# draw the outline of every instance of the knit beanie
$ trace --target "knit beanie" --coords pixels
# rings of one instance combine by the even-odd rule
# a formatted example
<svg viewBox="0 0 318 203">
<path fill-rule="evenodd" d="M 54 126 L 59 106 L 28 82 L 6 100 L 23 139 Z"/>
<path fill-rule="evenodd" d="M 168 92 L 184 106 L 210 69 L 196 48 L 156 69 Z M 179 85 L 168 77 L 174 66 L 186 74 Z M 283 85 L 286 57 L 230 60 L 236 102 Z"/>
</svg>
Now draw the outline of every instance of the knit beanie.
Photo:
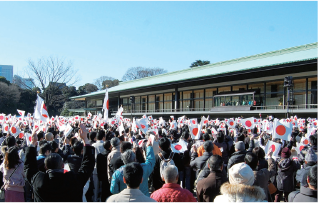
<svg viewBox="0 0 318 203">
<path fill-rule="evenodd" d="M 282 149 L 281 153 L 281 157 L 284 158 L 289 158 L 291 156 L 291 152 L 289 148 L 286 147 Z"/>
<path fill-rule="evenodd" d="M 253 171 L 250 166 L 244 163 L 238 163 L 234 165 L 229 169 L 229 180 L 230 184 L 241 184 L 248 185 L 252 186 L 254 183 L 254 175 Z"/>
<path fill-rule="evenodd" d="M 235 145 L 235 149 L 236 149 L 240 151 L 244 151 L 245 149 L 245 145 L 243 141 L 238 141 Z"/>
</svg>

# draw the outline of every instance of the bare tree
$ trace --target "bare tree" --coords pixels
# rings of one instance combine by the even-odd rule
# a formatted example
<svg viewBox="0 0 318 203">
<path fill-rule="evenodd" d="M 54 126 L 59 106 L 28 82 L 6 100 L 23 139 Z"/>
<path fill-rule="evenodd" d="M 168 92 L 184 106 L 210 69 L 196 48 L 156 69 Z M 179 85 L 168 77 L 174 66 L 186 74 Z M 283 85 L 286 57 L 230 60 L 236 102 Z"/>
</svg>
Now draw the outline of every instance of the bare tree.
<svg viewBox="0 0 318 203">
<path fill-rule="evenodd" d="M 106 76 L 102 76 L 100 77 L 96 79 L 95 79 L 94 83 L 97 87 L 99 90 L 104 89 L 106 88 L 106 84 L 110 87 L 118 85 L 119 80 L 112 77 Z"/>
<path fill-rule="evenodd" d="M 138 79 L 146 77 L 148 77 L 160 74 L 166 73 L 167 71 L 161 68 L 152 68 L 136 67 L 132 67 L 127 70 L 122 79 L 124 81 L 126 81 Z"/>
<path fill-rule="evenodd" d="M 79 79 L 77 72 L 73 67 L 70 61 L 66 63 L 64 59 L 61 59 L 57 57 L 51 56 L 47 58 L 42 58 L 35 62 L 31 59 L 28 61 L 28 65 L 26 73 L 29 78 L 34 78 L 34 86 L 39 87 L 44 91 L 49 85 L 52 85 L 58 88 L 58 89 L 66 85 L 74 85 Z"/>
</svg>

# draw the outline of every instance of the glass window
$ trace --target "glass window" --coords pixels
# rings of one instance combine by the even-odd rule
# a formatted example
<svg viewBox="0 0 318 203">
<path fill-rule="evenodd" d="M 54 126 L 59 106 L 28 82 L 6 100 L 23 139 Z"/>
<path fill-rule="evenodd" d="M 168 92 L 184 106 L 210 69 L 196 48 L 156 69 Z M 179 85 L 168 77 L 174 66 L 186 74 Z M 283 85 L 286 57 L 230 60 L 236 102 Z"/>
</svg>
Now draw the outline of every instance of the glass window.
<svg viewBox="0 0 318 203">
<path fill-rule="evenodd" d="M 155 102 L 155 95 L 150 95 L 148 96 L 149 102 Z"/>
<path fill-rule="evenodd" d="M 218 93 L 226 92 L 230 92 L 231 90 L 231 86 L 226 86 L 228 87 L 219 87 L 218 89 Z"/>
<path fill-rule="evenodd" d="M 183 100 L 182 105 L 183 105 L 183 109 L 184 111 L 188 111 L 192 108 L 191 105 L 191 100 Z"/>
<path fill-rule="evenodd" d="M 213 106 L 213 99 L 211 98 L 209 98 L 205 100 L 205 108 L 212 108 Z"/>
<path fill-rule="evenodd" d="M 264 83 L 255 83 L 253 84 L 249 84 L 248 87 L 249 90 L 255 90 L 260 89 L 260 93 L 264 93 Z"/>
<path fill-rule="evenodd" d="M 191 97 L 191 95 L 192 91 L 184 91 L 183 94 L 183 100 L 186 99 L 190 99 Z"/>
<path fill-rule="evenodd" d="M 170 112 L 172 109 L 172 102 L 170 101 L 166 102 L 166 99 L 164 103 L 164 108 L 165 112 Z"/>
<path fill-rule="evenodd" d="M 210 97 L 214 97 L 212 96 L 215 95 L 217 90 L 217 88 L 209 88 L 211 89 L 206 89 L 205 92 L 205 96 L 206 98 Z"/>
<path fill-rule="evenodd" d="M 308 88 L 309 90 L 313 89 L 317 90 L 317 77 L 312 77 L 314 78 L 308 78 Z"/>
<path fill-rule="evenodd" d="M 306 89 L 306 79 L 304 78 L 302 79 L 297 79 L 293 80 L 294 86 L 294 91 L 305 91 Z"/>
<path fill-rule="evenodd" d="M 204 100 L 202 99 L 198 99 L 194 100 L 194 106 L 193 109 L 194 107 L 196 111 L 203 110 L 204 106 Z"/>
<path fill-rule="evenodd" d="M 136 97 L 135 98 L 135 104 L 140 104 L 140 96 Z"/>
<path fill-rule="evenodd" d="M 103 100 L 96 100 L 96 106 L 98 106 L 98 107 L 103 105 Z"/>
<path fill-rule="evenodd" d="M 232 87 L 232 91 L 245 91 L 246 89 L 246 85 L 237 85 Z"/>
<path fill-rule="evenodd" d="M 91 99 L 87 101 L 87 107 L 90 108 L 95 107 L 96 103 L 95 104 L 95 100 Z"/>
<path fill-rule="evenodd" d="M 199 98 L 204 98 L 204 90 L 195 90 L 194 93 L 194 99 Z"/>
<path fill-rule="evenodd" d="M 164 101 L 172 101 L 172 93 L 167 93 L 165 94 L 164 95 Z"/>
<path fill-rule="evenodd" d="M 155 110 L 155 103 L 148 103 L 148 111 L 150 112 L 154 112 Z"/>
</svg>

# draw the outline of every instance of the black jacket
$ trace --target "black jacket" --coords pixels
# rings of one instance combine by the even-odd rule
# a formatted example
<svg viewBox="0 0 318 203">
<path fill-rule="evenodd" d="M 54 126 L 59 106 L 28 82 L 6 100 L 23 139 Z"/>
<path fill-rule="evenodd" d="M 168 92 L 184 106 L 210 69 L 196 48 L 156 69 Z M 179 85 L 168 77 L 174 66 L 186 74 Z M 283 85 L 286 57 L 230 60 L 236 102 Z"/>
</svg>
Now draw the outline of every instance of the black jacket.
<svg viewBox="0 0 318 203">
<path fill-rule="evenodd" d="M 94 147 L 88 146 L 84 146 L 84 149 L 82 165 L 77 174 L 71 171 L 64 173 L 52 171 L 53 172 L 39 172 L 36 163 L 36 147 L 26 147 L 26 155 L 24 167 L 25 174 L 27 179 L 33 187 L 34 193 L 34 201 L 57 202 L 69 202 L 73 201 L 80 202 L 82 201 L 83 188 L 93 171 L 95 163 L 94 155 L 95 151 Z"/>
<path fill-rule="evenodd" d="M 107 180 L 106 182 L 109 184 L 108 181 L 108 172 L 107 161 L 107 157 L 110 152 L 110 151 L 105 150 L 104 152 L 98 154 L 96 160 L 96 165 L 98 178 L 100 181 Z"/>
<path fill-rule="evenodd" d="M 246 156 L 246 151 L 236 151 L 238 152 L 234 152 L 230 158 L 228 162 L 227 169 L 228 170 L 234 165 L 238 163 L 244 162 L 245 154 Z"/>
<path fill-rule="evenodd" d="M 79 168 L 81 167 L 81 163 L 83 158 L 83 155 L 77 156 L 79 155 L 69 155 L 67 158 L 67 162 L 69 166 L 70 170 L 76 173 L 78 173 Z"/>
<path fill-rule="evenodd" d="M 124 165 L 125 165 L 121 158 L 121 156 L 120 156 L 116 158 L 111 160 L 110 163 L 112 165 L 113 171 L 114 172 L 119 168 Z"/>
<path fill-rule="evenodd" d="M 154 167 L 153 176 L 153 186 L 155 189 L 156 190 L 161 188 L 164 183 L 161 178 L 160 173 L 160 164 L 161 160 L 157 153 L 157 155 L 155 155 L 155 158 L 156 162 Z M 183 171 L 184 169 L 184 165 L 182 157 L 178 153 L 174 153 L 173 160 L 175 164 L 178 169 L 178 171 Z M 165 159 L 168 159 L 172 151 L 170 148 L 167 152 L 163 151 L 161 152 Z"/>
<path fill-rule="evenodd" d="M 317 202 L 317 190 L 313 190 L 307 187 L 303 187 L 303 185 L 300 189 L 300 193 L 297 194 L 293 200 L 293 202 Z"/>
<path fill-rule="evenodd" d="M 289 158 L 282 160 L 278 159 L 277 162 L 278 162 L 277 166 L 278 170 L 276 178 L 277 184 L 277 188 L 279 191 L 290 192 L 294 191 L 294 172 L 295 174 L 297 170 L 300 169 L 300 164 L 297 160 L 293 160 L 290 158 Z"/>
<path fill-rule="evenodd" d="M 198 175 L 200 171 L 204 168 L 208 159 L 213 155 L 212 153 L 204 152 L 202 156 L 198 157 L 198 155 L 195 151 L 191 156 L 191 160 L 190 164 L 191 168 L 192 168 L 196 169 L 197 173 L 197 175 Z"/>
</svg>

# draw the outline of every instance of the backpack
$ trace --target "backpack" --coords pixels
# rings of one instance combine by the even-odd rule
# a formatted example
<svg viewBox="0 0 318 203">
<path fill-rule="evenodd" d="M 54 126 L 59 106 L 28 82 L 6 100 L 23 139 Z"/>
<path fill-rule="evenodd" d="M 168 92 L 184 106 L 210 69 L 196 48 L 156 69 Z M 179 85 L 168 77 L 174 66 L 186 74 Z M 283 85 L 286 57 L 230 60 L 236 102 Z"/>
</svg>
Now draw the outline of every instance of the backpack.
<svg viewBox="0 0 318 203">
<path fill-rule="evenodd" d="M 169 158 L 167 159 L 164 158 L 162 154 L 163 153 L 159 153 L 158 155 L 161 160 L 160 165 L 160 174 L 161 178 L 163 177 L 163 173 L 165 168 L 170 165 L 175 165 L 174 161 L 173 160 L 174 152 L 171 152 Z"/>
</svg>

